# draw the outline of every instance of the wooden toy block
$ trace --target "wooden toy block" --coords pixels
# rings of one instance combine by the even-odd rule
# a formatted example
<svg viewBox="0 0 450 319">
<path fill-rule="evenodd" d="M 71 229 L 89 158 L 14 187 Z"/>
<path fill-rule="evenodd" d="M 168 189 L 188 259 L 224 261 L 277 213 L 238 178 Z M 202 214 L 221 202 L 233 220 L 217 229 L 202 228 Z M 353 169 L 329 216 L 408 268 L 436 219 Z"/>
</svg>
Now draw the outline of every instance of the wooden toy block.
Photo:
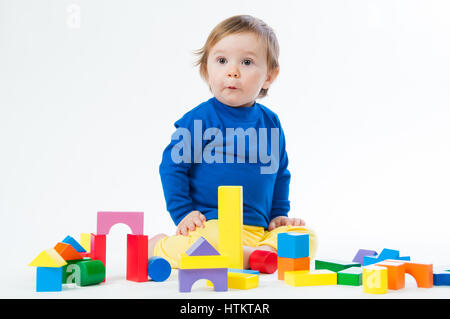
<svg viewBox="0 0 450 319">
<path fill-rule="evenodd" d="M 277 236 L 277 253 L 279 257 L 290 258 L 298 258 L 309 257 L 309 236 L 310 235 L 296 232 L 287 232 L 285 233 L 279 233 Z"/>
<path fill-rule="evenodd" d="M 90 252 L 87 252 L 83 253 L 78 253 L 84 258 L 89 258 L 90 256 Z"/>
<path fill-rule="evenodd" d="M 284 275 L 286 271 L 298 271 L 302 270 L 305 271 L 310 270 L 310 257 L 296 258 L 286 258 L 277 256 L 278 275 L 278 279 L 280 280 L 284 280 Z"/>
<path fill-rule="evenodd" d="M 121 223 L 128 225 L 134 235 L 143 235 L 144 217 L 144 212 L 97 212 L 97 235 L 107 235 L 112 227 L 116 224 Z"/>
<path fill-rule="evenodd" d="M 186 252 L 187 255 L 192 256 L 203 256 L 220 255 L 218 251 L 203 237 L 200 237 Z"/>
<path fill-rule="evenodd" d="M 388 287 L 388 275 L 387 268 L 374 265 L 363 267 L 363 292 L 371 294 L 383 294 L 387 293 Z"/>
<path fill-rule="evenodd" d="M 67 264 L 65 260 L 60 256 L 54 248 L 53 248 L 42 251 L 29 265 L 30 266 L 40 267 L 47 268 L 58 268 L 63 266 Z"/>
<path fill-rule="evenodd" d="M 242 186 L 218 186 L 218 209 L 219 231 L 219 251 L 221 255 L 229 257 L 229 263 L 226 267 L 243 269 L 243 244 L 242 240 L 243 208 L 243 193 Z"/>
<path fill-rule="evenodd" d="M 228 291 L 228 273 L 227 268 L 212 268 L 210 269 L 179 269 L 178 273 L 179 287 L 179 292 L 190 292 L 193 284 L 200 279 L 205 279 L 210 280 L 213 284 L 215 291 Z"/>
<path fill-rule="evenodd" d="M 83 258 L 70 244 L 63 243 L 61 242 L 62 243 L 57 243 L 54 248 L 57 252 L 63 259 L 67 261 L 70 260 L 79 260 Z"/>
<path fill-rule="evenodd" d="M 388 278 L 388 289 L 392 290 L 396 290 L 401 289 L 405 287 L 405 272 L 406 270 L 405 263 L 392 262 L 385 260 L 374 265 L 385 267 L 387 268 Z"/>
<path fill-rule="evenodd" d="M 277 254 L 274 252 L 262 250 L 254 250 L 249 257 L 249 264 L 251 269 L 259 271 L 263 273 L 272 274 L 277 270 Z"/>
<path fill-rule="evenodd" d="M 220 268 L 227 268 L 228 264 L 229 264 L 229 260 L 228 256 L 217 255 L 209 256 L 189 256 L 183 252 L 180 256 L 180 264 L 179 269 L 197 269 Z"/>
<path fill-rule="evenodd" d="M 309 271 L 286 271 L 285 273 L 284 282 L 289 285 L 297 287 L 304 286 L 312 286 L 333 285 L 337 285 L 337 273 L 327 270 L 313 270 Z"/>
<path fill-rule="evenodd" d="M 241 273 L 235 272 L 228 272 L 228 288 L 245 290 L 250 289 L 257 288 L 259 284 L 259 276 L 254 274 Z"/>
<path fill-rule="evenodd" d="M 62 291 L 62 267 L 37 267 L 36 272 L 36 292 L 43 292 Z"/>
<path fill-rule="evenodd" d="M 103 263 L 99 260 L 84 260 L 76 264 L 80 267 L 80 286 L 87 286 L 92 285 L 99 284 L 105 280 L 106 269 Z"/>
<path fill-rule="evenodd" d="M 442 266 L 435 268 L 433 271 L 433 285 L 436 286 L 450 286 L 450 267 L 443 267 Z"/>
<path fill-rule="evenodd" d="M 400 254 L 398 250 L 386 249 L 385 247 L 378 256 L 364 256 L 363 259 L 363 266 L 367 266 L 385 260 L 389 259 L 396 260 L 406 260 L 404 261 L 411 260 L 409 256 L 400 257 Z"/>
<path fill-rule="evenodd" d="M 68 263 L 62 267 L 62 284 L 69 284 L 76 283 L 74 279 L 77 279 L 76 275 L 77 267 L 71 265 L 77 264 L 79 262 L 86 260 L 92 260 L 88 258 L 84 259 L 76 260 L 71 260 L 65 261 Z"/>
<path fill-rule="evenodd" d="M 148 275 L 152 281 L 160 282 L 164 281 L 170 276 L 171 272 L 171 266 L 169 262 L 163 258 L 158 256 L 154 256 L 148 259 Z"/>
<path fill-rule="evenodd" d="M 90 233 L 81 233 L 80 236 L 80 243 L 81 245 L 88 254 L 90 251 L 90 240 L 91 238 Z"/>
<path fill-rule="evenodd" d="M 362 268 L 360 267 L 351 267 L 337 272 L 337 284 L 340 285 L 361 286 L 362 284 Z"/>
<path fill-rule="evenodd" d="M 81 253 L 87 252 L 86 251 L 74 238 L 70 236 L 66 236 L 66 238 L 61 242 L 69 244 L 78 252 Z"/>
<path fill-rule="evenodd" d="M 385 260 L 393 263 L 404 264 L 405 266 L 405 273 L 409 274 L 415 278 L 418 288 L 433 288 L 433 264 L 420 263 L 403 260 Z"/>
<path fill-rule="evenodd" d="M 148 281 L 148 235 L 141 235 L 127 234 L 127 270 L 126 279 L 130 281 L 139 282 L 144 282 Z"/>
<path fill-rule="evenodd" d="M 377 255 L 377 252 L 373 250 L 361 249 L 359 249 L 352 261 L 360 264 L 363 265 L 363 260 L 364 256 L 369 256 L 373 257 Z"/>
<path fill-rule="evenodd" d="M 259 275 L 259 271 L 247 269 L 238 269 L 228 268 L 228 272 L 235 272 L 249 274 Z"/>
<path fill-rule="evenodd" d="M 92 234 L 91 232 L 91 242 L 90 257 L 94 260 L 100 260 L 104 265 L 106 269 L 106 235 L 100 235 Z"/>
<path fill-rule="evenodd" d="M 344 261 L 328 259 L 321 259 L 323 260 L 316 259 L 315 262 L 315 268 L 316 270 L 321 269 L 326 269 L 331 271 L 338 272 L 348 268 L 355 267 L 361 267 L 360 263 L 356 263 L 352 262 L 352 263 Z"/>
</svg>

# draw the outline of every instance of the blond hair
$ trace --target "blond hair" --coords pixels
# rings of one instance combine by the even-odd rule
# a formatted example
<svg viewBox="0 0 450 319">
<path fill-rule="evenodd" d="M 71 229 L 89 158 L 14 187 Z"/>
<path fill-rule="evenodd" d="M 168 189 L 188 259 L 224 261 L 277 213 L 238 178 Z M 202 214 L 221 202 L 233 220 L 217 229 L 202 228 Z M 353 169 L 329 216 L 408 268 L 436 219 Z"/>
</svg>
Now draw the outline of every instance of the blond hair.
<svg viewBox="0 0 450 319">
<path fill-rule="evenodd" d="M 278 59 L 279 55 L 279 46 L 277 38 L 272 28 L 267 25 L 264 21 L 249 15 L 236 15 L 225 20 L 218 24 L 211 32 L 202 48 L 194 51 L 195 55 L 199 56 L 198 60 L 194 63 L 194 66 L 200 66 L 199 71 L 202 78 L 206 81 L 207 77 L 207 61 L 210 50 L 215 44 L 228 35 L 245 32 L 251 32 L 255 34 L 264 41 L 266 47 L 266 51 L 268 71 L 270 72 L 279 67 Z M 261 98 L 267 95 L 268 89 L 261 88 L 258 98 Z"/>
</svg>

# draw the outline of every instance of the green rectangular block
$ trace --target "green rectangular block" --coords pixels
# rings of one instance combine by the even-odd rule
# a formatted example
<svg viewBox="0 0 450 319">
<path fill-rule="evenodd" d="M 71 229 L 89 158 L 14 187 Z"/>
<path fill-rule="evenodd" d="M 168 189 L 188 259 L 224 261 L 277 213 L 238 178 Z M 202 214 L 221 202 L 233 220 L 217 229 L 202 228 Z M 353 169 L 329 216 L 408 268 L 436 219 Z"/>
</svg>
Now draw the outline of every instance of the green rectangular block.
<svg viewBox="0 0 450 319">
<path fill-rule="evenodd" d="M 352 262 L 340 261 L 341 260 L 323 259 L 322 260 L 316 259 L 315 262 L 315 270 L 324 269 L 332 271 L 337 272 L 353 267 L 361 267 L 361 264 Z"/>
<path fill-rule="evenodd" d="M 360 267 L 353 267 L 337 272 L 337 284 L 340 285 L 361 286 L 362 284 L 362 268 Z"/>
</svg>

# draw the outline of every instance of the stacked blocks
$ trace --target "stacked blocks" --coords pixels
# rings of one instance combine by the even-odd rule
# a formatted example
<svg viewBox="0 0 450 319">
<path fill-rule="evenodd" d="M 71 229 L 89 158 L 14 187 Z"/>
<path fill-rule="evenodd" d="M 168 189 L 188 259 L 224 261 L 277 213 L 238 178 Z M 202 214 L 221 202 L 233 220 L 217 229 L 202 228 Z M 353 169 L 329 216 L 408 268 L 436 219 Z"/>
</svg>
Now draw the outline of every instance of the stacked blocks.
<svg viewBox="0 0 450 319">
<path fill-rule="evenodd" d="M 221 256 L 213 246 L 204 238 L 200 237 L 186 252 L 180 256 L 180 267 L 178 272 L 179 288 L 179 292 L 190 292 L 193 284 L 200 279 L 205 279 L 209 280 L 213 283 L 215 291 L 228 291 L 228 270 L 229 258 L 226 256 Z"/>
<path fill-rule="evenodd" d="M 36 292 L 41 292 L 62 291 L 62 267 L 67 264 L 65 260 L 58 254 L 56 250 L 52 248 L 43 251 L 28 265 L 31 266 L 37 267 L 36 274 Z"/>
<path fill-rule="evenodd" d="M 277 251 L 278 259 L 277 257 L 278 271 L 278 279 L 281 280 L 285 279 L 285 273 L 291 271 L 305 271 L 310 269 L 309 246 L 309 235 L 295 232 L 278 233 L 277 240 Z"/>
<path fill-rule="evenodd" d="M 361 249 L 359 249 L 357 253 L 353 259 L 352 262 L 355 262 L 360 264 L 363 265 L 363 260 L 365 256 L 369 256 L 372 257 L 377 255 L 377 252 L 373 250 Z"/>
</svg>

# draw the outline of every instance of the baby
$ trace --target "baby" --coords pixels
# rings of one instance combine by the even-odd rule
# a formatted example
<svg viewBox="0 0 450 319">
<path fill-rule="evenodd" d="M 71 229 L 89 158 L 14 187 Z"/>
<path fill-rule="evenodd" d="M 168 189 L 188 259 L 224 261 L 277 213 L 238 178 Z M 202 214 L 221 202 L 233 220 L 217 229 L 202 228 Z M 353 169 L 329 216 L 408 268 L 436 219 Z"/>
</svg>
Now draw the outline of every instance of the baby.
<svg viewBox="0 0 450 319">
<path fill-rule="evenodd" d="M 217 249 L 218 245 L 218 222 L 217 197 L 218 187 L 222 185 L 237 185 L 243 187 L 243 244 L 244 268 L 249 268 L 249 257 L 256 250 L 262 250 L 268 253 L 276 253 L 278 233 L 293 231 L 310 234 L 310 256 L 314 256 L 316 249 L 316 237 L 313 231 L 305 226 L 304 221 L 298 218 L 287 218 L 290 208 L 289 193 L 290 175 L 284 134 L 277 115 L 265 106 L 254 101 L 258 98 L 263 98 L 279 74 L 279 51 L 278 41 L 272 29 L 259 19 L 246 15 L 230 17 L 217 25 L 210 34 L 203 48 L 196 52 L 199 56 L 200 74 L 209 86 L 213 97 L 188 112 L 175 123 L 176 131 L 172 136 L 172 141 L 164 151 L 159 169 L 168 212 L 177 226 L 176 235 L 158 234 L 149 240 L 149 256 L 157 255 L 167 259 L 173 268 L 179 268 L 179 255 L 187 250 L 198 238 L 203 237 Z"/>
</svg>

